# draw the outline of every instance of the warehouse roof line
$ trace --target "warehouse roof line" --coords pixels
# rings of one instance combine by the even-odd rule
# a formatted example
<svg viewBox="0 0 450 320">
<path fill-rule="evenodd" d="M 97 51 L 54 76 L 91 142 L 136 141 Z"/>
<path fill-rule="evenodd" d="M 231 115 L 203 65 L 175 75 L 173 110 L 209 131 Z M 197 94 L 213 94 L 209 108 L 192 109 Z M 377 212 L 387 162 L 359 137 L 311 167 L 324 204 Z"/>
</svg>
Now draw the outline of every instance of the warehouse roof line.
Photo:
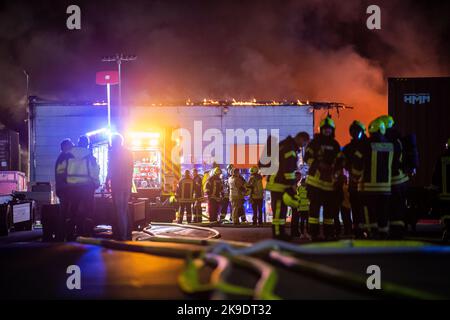
<svg viewBox="0 0 450 320">
<path fill-rule="evenodd" d="M 234 99 L 230 100 L 219 100 L 205 99 L 201 101 L 192 101 L 189 99 L 184 102 L 176 103 L 155 103 L 143 105 L 137 104 L 135 106 L 144 107 L 197 107 L 201 106 L 208 107 L 215 107 L 219 106 L 224 107 L 248 107 L 271 106 L 275 107 L 278 106 L 289 106 L 310 107 L 314 109 L 352 109 L 352 107 L 340 102 L 319 102 L 311 101 L 289 100 L 257 100 L 255 99 L 247 101 L 239 101 Z M 29 96 L 29 102 L 35 105 L 58 106 L 99 106 L 106 105 L 106 102 L 102 101 L 93 102 L 91 101 L 60 101 L 43 99 L 36 96 Z"/>
</svg>

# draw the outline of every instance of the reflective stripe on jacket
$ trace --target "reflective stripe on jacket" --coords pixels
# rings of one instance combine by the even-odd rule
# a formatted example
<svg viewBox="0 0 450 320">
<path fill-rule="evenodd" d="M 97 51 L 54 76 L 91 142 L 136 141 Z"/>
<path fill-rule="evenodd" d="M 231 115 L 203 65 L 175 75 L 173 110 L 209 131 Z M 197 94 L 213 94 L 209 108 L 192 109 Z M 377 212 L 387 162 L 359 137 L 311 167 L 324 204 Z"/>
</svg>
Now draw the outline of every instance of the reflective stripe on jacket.
<svg viewBox="0 0 450 320">
<path fill-rule="evenodd" d="M 221 195 L 223 188 L 222 181 L 218 175 L 214 175 L 210 177 L 209 177 L 205 185 L 205 192 L 209 199 L 219 200 L 221 199 Z"/>
<path fill-rule="evenodd" d="M 58 165 L 56 169 L 57 173 L 65 171 L 66 181 L 67 185 L 92 185 L 96 188 L 100 185 L 99 180 L 99 174 L 100 170 L 95 158 L 88 149 L 80 147 L 73 147 L 68 154 L 66 159 Z"/>
<path fill-rule="evenodd" d="M 177 189 L 177 201 L 180 203 L 192 203 L 194 200 L 193 194 L 194 192 L 194 182 L 192 178 L 190 177 L 184 177 L 179 181 Z"/>
<path fill-rule="evenodd" d="M 307 196 L 307 191 L 306 186 L 300 185 L 299 185 L 297 189 L 297 193 L 299 201 L 299 205 L 300 204 L 298 208 L 299 211 L 309 211 L 310 203 L 310 202 Z"/>
<path fill-rule="evenodd" d="M 283 192 L 287 189 L 291 187 L 296 185 L 295 174 L 297 170 L 298 155 L 297 154 L 298 148 L 294 140 L 290 135 L 285 140 L 281 141 L 279 145 L 278 166 L 276 173 L 270 176 L 267 182 L 266 187 L 267 190 L 275 192 Z"/>
<path fill-rule="evenodd" d="M 340 147 L 337 141 L 333 138 L 324 136 L 318 133 L 306 148 L 305 160 L 310 167 L 306 181 L 306 184 L 325 191 L 333 191 L 335 183 L 335 173 L 338 162 L 338 158 L 340 154 Z"/>
</svg>

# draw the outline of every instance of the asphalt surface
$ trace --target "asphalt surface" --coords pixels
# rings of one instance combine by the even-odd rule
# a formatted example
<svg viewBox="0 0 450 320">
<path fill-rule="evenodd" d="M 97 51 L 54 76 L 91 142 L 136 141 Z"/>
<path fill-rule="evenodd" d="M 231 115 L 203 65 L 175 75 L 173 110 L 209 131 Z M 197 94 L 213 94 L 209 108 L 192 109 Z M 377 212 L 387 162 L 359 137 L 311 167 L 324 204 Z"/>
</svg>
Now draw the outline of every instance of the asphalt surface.
<svg viewBox="0 0 450 320">
<path fill-rule="evenodd" d="M 38 240 L 40 230 L 31 232 L 17 233 L 0 239 L 0 254 L 2 261 L 0 268 L 0 299 L 199 299 L 212 298 L 207 294 L 186 294 L 181 290 L 178 282 L 179 276 L 186 266 L 184 257 L 178 257 L 164 254 L 164 247 L 194 255 L 204 247 L 195 245 L 164 243 L 143 241 L 136 244 L 158 250 L 151 253 L 131 252 L 77 243 L 43 243 Z M 300 255 L 302 259 L 367 277 L 366 268 L 370 265 L 378 265 L 382 271 L 382 280 L 396 283 L 408 288 L 415 288 L 450 298 L 450 277 L 447 276 L 450 269 L 450 254 L 416 253 L 404 253 L 392 254 L 326 255 Z M 366 291 L 357 291 L 346 286 L 307 273 L 292 270 L 271 261 L 271 265 L 276 269 L 278 280 L 273 293 L 284 299 L 368 299 L 379 298 Z M 243 227 L 235 228 L 227 226 L 214 228 L 221 233 L 221 239 L 246 242 L 256 242 L 271 239 L 271 227 Z M 225 278 L 228 283 L 250 288 L 254 288 L 260 275 L 248 268 L 233 263 L 230 274 Z M 79 265 L 81 272 L 82 290 L 69 290 L 65 284 L 69 275 L 66 271 L 69 265 Z M 424 225 L 419 227 L 416 236 L 437 240 L 439 236 L 439 226 Z M 207 282 L 212 270 L 210 266 L 202 269 L 201 280 Z M 171 228 L 173 233 L 186 237 L 186 231 Z M 249 296 L 225 295 L 225 298 L 249 299 Z M 267 255 L 257 257 L 269 263 Z M 203 236 L 196 231 L 196 236 Z"/>
</svg>

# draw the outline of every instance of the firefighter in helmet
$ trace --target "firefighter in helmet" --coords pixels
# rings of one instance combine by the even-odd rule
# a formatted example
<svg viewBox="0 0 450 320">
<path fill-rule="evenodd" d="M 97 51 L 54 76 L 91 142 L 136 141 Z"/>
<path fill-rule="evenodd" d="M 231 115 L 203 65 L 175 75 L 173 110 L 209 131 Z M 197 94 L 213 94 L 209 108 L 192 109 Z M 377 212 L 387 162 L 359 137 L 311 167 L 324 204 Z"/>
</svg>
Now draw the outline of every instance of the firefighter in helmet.
<svg viewBox="0 0 450 320">
<path fill-rule="evenodd" d="M 257 166 L 253 166 L 250 170 L 250 176 L 249 180 L 247 184 L 247 188 L 249 189 L 249 197 L 253 212 L 253 224 L 254 226 L 258 225 L 262 225 L 263 221 L 263 204 L 264 192 L 262 180 L 262 176 L 260 175 L 259 170 Z"/>
<path fill-rule="evenodd" d="M 205 185 L 205 193 L 208 199 L 208 204 L 209 222 L 217 222 L 219 218 L 219 212 L 220 208 L 221 196 L 223 189 L 223 185 L 220 176 L 222 173 L 220 167 L 215 167 L 210 171 L 210 175 Z"/>
<path fill-rule="evenodd" d="M 355 120 L 350 126 L 349 131 L 352 141 L 343 148 L 344 164 L 345 169 L 348 171 L 349 175 L 348 189 L 350 200 L 351 210 L 353 221 L 354 234 L 356 238 L 362 238 L 363 236 L 362 229 L 364 221 L 364 214 L 361 199 L 361 195 L 358 191 L 358 184 L 360 176 L 358 172 L 355 173 L 352 169 L 360 154 L 358 150 L 361 149 L 362 144 L 366 142 L 367 137 L 365 133 L 366 129 L 364 124 L 362 122 Z"/>
<path fill-rule="evenodd" d="M 193 178 L 192 176 L 194 187 L 194 200 L 192 208 L 194 217 L 193 218 L 193 222 L 200 223 L 202 222 L 202 206 L 201 206 L 203 199 L 203 191 L 202 182 L 203 176 L 198 173 L 198 169 L 194 167 L 193 172 Z"/>
<path fill-rule="evenodd" d="M 298 161 L 298 152 L 306 143 L 304 136 L 304 132 L 300 132 L 295 137 L 289 136 L 280 142 L 278 152 L 279 150 L 277 166 L 274 171 L 269 177 L 265 188 L 271 193 L 271 205 L 273 214 L 272 227 L 273 237 L 275 238 L 288 240 L 289 238 L 285 229 L 287 210 L 288 206 L 297 208 L 299 205 L 296 195 L 297 191 L 295 173 L 298 169 L 297 165 Z"/>
<path fill-rule="evenodd" d="M 178 203 L 179 203 L 178 222 L 180 225 L 183 221 L 184 213 L 186 210 L 187 223 L 192 223 L 192 204 L 194 201 L 194 182 L 192 178 L 189 170 L 185 170 L 184 176 L 182 178 L 179 182 L 177 187 L 176 194 Z"/>
<path fill-rule="evenodd" d="M 391 196 L 389 202 L 389 217 L 390 237 L 394 239 L 402 239 L 405 231 L 405 219 L 407 207 L 406 204 L 406 194 L 408 186 L 409 178 L 405 171 L 406 169 L 406 149 L 402 138 L 398 130 L 394 126 L 395 123 L 393 117 L 389 115 L 384 115 L 378 118 L 384 123 L 386 130 L 386 137 L 394 146 L 394 157 L 392 170 L 391 191 Z"/>
<path fill-rule="evenodd" d="M 394 163 L 395 145 L 385 136 L 386 130 L 385 123 L 380 119 L 376 119 L 370 123 L 369 128 L 370 137 L 359 147 L 355 151 L 352 172 L 356 177 L 360 176 L 360 181 L 358 186 L 358 190 L 361 194 L 362 201 L 364 208 L 364 216 L 365 222 L 362 226 L 367 236 L 372 238 L 385 239 L 388 237 L 389 225 L 388 227 L 389 214 L 388 214 L 391 191 L 392 170 Z"/>
<path fill-rule="evenodd" d="M 336 174 L 338 171 L 338 158 L 340 154 L 340 144 L 334 139 L 335 131 L 335 124 L 331 117 L 328 116 L 320 122 L 320 133 L 315 135 L 314 139 L 310 142 L 306 150 L 305 160 L 309 166 L 309 171 L 306 181 L 308 197 L 310 201 L 310 210 L 308 222 L 310 234 L 313 241 L 318 240 L 320 231 L 319 220 L 320 208 L 323 207 L 323 213 L 324 235 L 326 240 L 330 240 L 334 239 L 334 210 L 337 196 L 335 188 Z"/>
</svg>

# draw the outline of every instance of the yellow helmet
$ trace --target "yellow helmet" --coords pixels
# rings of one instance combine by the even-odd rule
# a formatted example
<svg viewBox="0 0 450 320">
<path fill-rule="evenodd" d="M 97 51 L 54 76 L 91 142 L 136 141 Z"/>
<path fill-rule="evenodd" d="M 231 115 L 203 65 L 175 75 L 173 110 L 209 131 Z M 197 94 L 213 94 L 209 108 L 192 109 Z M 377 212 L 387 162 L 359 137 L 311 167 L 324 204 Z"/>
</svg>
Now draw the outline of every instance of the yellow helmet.
<svg viewBox="0 0 450 320">
<path fill-rule="evenodd" d="M 392 128 L 395 123 L 393 117 L 389 115 L 383 115 L 378 118 L 379 119 L 384 122 L 386 130 Z"/>
<path fill-rule="evenodd" d="M 258 167 L 256 166 L 254 166 L 250 168 L 250 173 L 253 174 L 257 173 L 258 171 Z"/>
<path fill-rule="evenodd" d="M 222 174 L 222 172 L 220 168 L 219 167 L 215 167 L 213 171 L 213 175 L 218 175 Z"/>
<path fill-rule="evenodd" d="M 323 119 L 320 123 L 319 127 L 322 128 L 326 126 L 330 127 L 334 129 L 335 129 L 335 124 L 332 118 L 328 116 L 327 117 Z"/>
<path fill-rule="evenodd" d="M 378 132 L 382 134 L 383 136 L 386 132 L 386 127 L 384 121 L 379 118 L 378 118 L 374 120 L 369 124 L 369 132 L 372 133 L 376 133 Z"/>
</svg>

